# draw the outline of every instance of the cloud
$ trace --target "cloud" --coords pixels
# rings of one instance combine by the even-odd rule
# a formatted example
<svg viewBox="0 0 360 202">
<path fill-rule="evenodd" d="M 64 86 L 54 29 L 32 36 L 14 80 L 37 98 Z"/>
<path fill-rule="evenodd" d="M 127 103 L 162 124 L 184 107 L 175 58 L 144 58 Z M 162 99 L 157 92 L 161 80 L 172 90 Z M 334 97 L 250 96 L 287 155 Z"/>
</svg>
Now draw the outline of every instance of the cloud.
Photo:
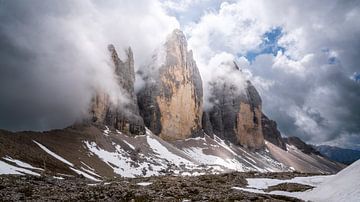
<svg viewBox="0 0 360 202">
<path fill-rule="evenodd" d="M 158 1 L 109 1 L 103 2 L 80 0 L 82 1 L 55 1 L 47 2 L 34 0 L 25 2 L 24 1 L 0 1 L 0 95 L 0 128 L 15 130 L 44 130 L 52 128 L 62 128 L 83 117 L 87 112 L 90 100 L 96 88 L 104 89 L 111 95 L 113 102 L 126 102 L 126 98 L 122 92 L 118 90 L 108 52 L 106 47 L 110 43 L 114 44 L 122 58 L 124 58 L 123 48 L 132 47 L 135 57 L 136 68 L 147 62 L 151 57 L 152 52 L 172 29 L 180 27 L 175 17 L 168 16 Z"/>
<path fill-rule="evenodd" d="M 216 83 L 217 86 L 223 86 L 225 83 L 229 86 L 235 86 L 237 94 L 239 95 L 245 91 L 247 78 L 246 75 L 237 69 L 234 64 L 235 59 L 233 55 L 225 52 L 221 52 L 221 53 L 214 55 L 205 65 L 201 63 L 201 67 L 206 67 L 206 69 L 201 69 L 204 93 L 204 106 L 205 110 L 210 109 L 214 103 L 209 100 L 214 99 L 213 94 L 213 88 L 212 84 Z"/>
<path fill-rule="evenodd" d="M 74 2 L 69 0 L 48 2 L 33 0 L 25 2 L 14 0 L 0 2 L 0 128 L 15 130 L 42 130 L 67 126 L 84 115 L 95 88 L 101 88 L 109 91 L 116 102 L 127 102 L 122 93 L 117 90 L 106 48 L 109 43 L 113 43 L 123 59 L 123 49 L 131 45 L 135 56 L 135 68 L 147 66 L 152 59 L 153 51 L 159 47 L 174 28 L 182 27 L 187 35 L 189 48 L 193 50 L 194 56 L 203 78 L 206 102 L 209 93 L 207 83 L 224 78 L 237 84 L 241 88 L 244 80 L 250 77 L 262 96 L 264 111 L 277 122 L 283 135 L 295 135 L 316 144 L 327 143 L 359 148 L 360 124 L 360 89 L 359 77 L 360 51 L 360 1 L 287 1 L 283 0 L 269 1 L 264 0 L 198 1 L 147 0 L 133 1 L 101 1 L 82 0 Z M 230 64 L 234 58 L 243 70 L 242 74 L 234 73 Z M 143 80 L 137 79 L 136 89 L 141 88 Z"/>
<path fill-rule="evenodd" d="M 357 143 L 343 142 L 353 140 L 360 136 L 360 116 L 358 104 L 360 100 L 360 86 L 356 76 L 359 71 L 360 55 L 360 20 L 360 6 L 358 1 L 303 1 L 299 2 L 287 1 L 260 1 L 240 0 L 229 3 L 225 2 L 221 4 L 219 10 L 205 13 L 198 22 L 187 24 L 185 31 L 189 38 L 189 45 L 194 51 L 194 55 L 202 75 L 206 75 L 210 60 L 223 52 L 231 55 L 238 60 L 244 60 L 247 56 L 248 62 L 240 65 L 251 78 L 263 98 L 263 106 L 265 113 L 278 122 L 280 129 L 284 135 L 296 135 L 309 142 L 319 144 L 326 142 L 340 144 L 359 148 Z M 272 40 L 270 46 L 275 47 L 271 51 L 265 50 L 264 44 L 270 40 L 266 36 L 275 29 L 280 30 L 277 38 Z"/>
</svg>

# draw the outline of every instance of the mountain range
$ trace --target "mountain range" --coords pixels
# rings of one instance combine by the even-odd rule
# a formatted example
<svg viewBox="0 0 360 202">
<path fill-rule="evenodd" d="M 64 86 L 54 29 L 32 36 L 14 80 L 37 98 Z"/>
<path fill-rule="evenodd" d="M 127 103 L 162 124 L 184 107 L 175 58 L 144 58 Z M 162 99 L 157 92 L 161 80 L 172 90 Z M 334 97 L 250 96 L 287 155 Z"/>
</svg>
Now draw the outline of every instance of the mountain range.
<svg viewBox="0 0 360 202">
<path fill-rule="evenodd" d="M 330 160 L 312 147 L 296 137 L 283 138 L 277 127 L 276 122 L 267 117 L 262 110 L 262 99 L 251 81 L 246 81 L 244 90 L 238 85 L 238 81 L 220 77 L 209 83 L 211 96 L 209 100 L 211 107 L 204 108 L 204 95 L 203 82 L 192 53 L 188 48 L 185 36 L 180 30 L 174 30 L 168 37 L 163 47 L 162 55 L 154 54 L 154 62 L 147 67 L 147 73 L 142 69 L 135 73 L 133 54 L 131 48 L 125 50 L 127 59 L 121 60 L 114 45 L 109 45 L 108 49 L 119 91 L 127 98 L 125 104 L 112 101 L 111 96 L 101 89 L 96 89 L 89 108 L 89 117 L 66 128 L 42 132 L 25 131 L 21 132 L 0 131 L 0 174 L 27 174 L 38 175 L 45 174 L 57 177 L 81 175 L 94 181 L 119 177 L 135 177 L 170 174 L 177 175 L 195 175 L 236 171 L 280 172 L 289 171 L 320 173 L 335 173 L 345 167 L 343 164 Z M 134 86 L 136 73 L 145 81 L 145 86 L 135 93 Z M 241 68 L 233 61 L 229 66 L 234 74 L 242 74 Z"/>
<path fill-rule="evenodd" d="M 325 145 L 319 145 L 313 147 L 318 151 L 324 156 L 334 161 L 349 165 L 358 160 L 359 158 L 360 160 L 360 152 L 359 150 L 347 149 L 342 148 L 333 146 Z"/>
</svg>

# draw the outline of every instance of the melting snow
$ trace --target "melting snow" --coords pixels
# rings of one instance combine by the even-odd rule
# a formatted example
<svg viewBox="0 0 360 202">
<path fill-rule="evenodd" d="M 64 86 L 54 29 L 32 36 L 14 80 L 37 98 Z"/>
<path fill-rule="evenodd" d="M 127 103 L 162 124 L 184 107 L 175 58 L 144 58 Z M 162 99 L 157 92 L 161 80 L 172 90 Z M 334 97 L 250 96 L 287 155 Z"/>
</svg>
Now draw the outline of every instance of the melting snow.
<svg viewBox="0 0 360 202">
<path fill-rule="evenodd" d="M 326 202 L 355 202 L 359 201 L 360 197 L 360 159 L 351 165 L 335 175 L 327 176 L 321 176 L 299 177 L 287 180 L 270 179 L 264 178 L 248 179 L 248 188 L 234 187 L 232 188 L 234 189 L 256 193 L 281 195 L 299 198 L 305 200 L 309 201 Z M 302 192 L 292 192 L 280 191 L 264 192 L 263 190 L 270 186 L 271 186 L 287 182 L 289 182 L 310 185 L 316 188 Z"/>
<path fill-rule="evenodd" d="M 78 170 L 72 167 L 69 168 L 78 174 L 81 175 L 82 175 L 87 178 L 94 181 L 102 181 L 90 175 L 85 172 Z"/>
<path fill-rule="evenodd" d="M 137 185 L 144 186 L 148 186 L 152 184 L 152 182 L 140 182 L 138 183 L 137 184 Z"/>
<path fill-rule="evenodd" d="M 20 168 L 9 164 L 5 162 L 0 160 L 0 174 L 14 174 L 23 175 L 24 173 L 32 175 L 40 176 L 41 175 L 37 173 L 26 169 L 24 168 Z"/>
<path fill-rule="evenodd" d="M 149 137 L 151 136 L 147 136 L 147 141 L 152 150 L 158 154 L 160 158 L 163 158 L 174 163 L 174 164 L 178 165 L 181 163 L 194 164 L 188 160 L 176 155 L 171 152 L 157 140 L 154 138 Z"/>
<path fill-rule="evenodd" d="M 66 164 L 73 167 L 74 165 L 60 156 L 51 151 L 41 144 L 34 140 L 32 141 L 35 143 L 42 149 L 50 155 Z"/>
<path fill-rule="evenodd" d="M 248 188 L 263 189 L 265 189 L 271 186 L 277 185 L 283 183 L 295 183 L 308 185 L 313 186 L 317 186 L 322 183 L 327 179 L 333 176 L 322 176 L 324 175 L 320 176 L 301 177 L 297 177 L 290 179 L 283 180 L 266 178 L 249 178 L 245 179 L 248 181 Z"/>
<path fill-rule="evenodd" d="M 135 150 L 135 147 L 131 144 L 126 141 L 127 140 L 121 140 L 128 145 L 132 150 Z"/>
<path fill-rule="evenodd" d="M 235 159 L 224 159 L 218 156 L 204 154 L 203 151 L 203 149 L 201 148 L 191 147 L 193 148 L 185 148 L 184 151 L 187 154 L 192 158 L 202 164 L 211 165 L 218 165 L 223 166 L 226 168 L 239 171 L 243 171 L 243 167 L 242 164 Z"/>
<path fill-rule="evenodd" d="M 105 125 L 105 129 L 106 128 L 103 132 L 103 133 L 105 136 L 109 136 L 110 131 L 109 127 Z"/>
<path fill-rule="evenodd" d="M 91 169 L 89 170 L 94 171 L 94 169 L 90 167 L 90 166 L 85 163 L 81 161 L 79 162 L 88 168 L 86 169 Z M 83 147 L 88 148 L 86 146 Z"/>
<path fill-rule="evenodd" d="M 304 192 L 302 196 L 304 199 L 314 201 L 321 201 L 325 202 L 330 201 L 335 201 L 339 202 L 341 201 L 346 202 L 359 201 L 360 197 L 360 160 L 358 160 L 337 174 L 329 178 L 317 187 L 312 190 L 308 192 Z"/>
<path fill-rule="evenodd" d="M 14 163 L 21 167 L 26 168 L 40 170 L 44 170 L 41 168 L 34 167 L 27 163 L 23 162 L 19 160 L 13 159 L 11 157 L 7 156 L 8 157 L 3 157 L 3 159 Z"/>
<path fill-rule="evenodd" d="M 116 151 L 114 152 L 110 152 L 98 147 L 96 143 L 94 142 L 89 143 L 88 141 L 83 142 L 85 143 L 89 150 L 95 154 L 112 168 L 113 168 L 114 172 L 122 176 L 127 177 L 131 177 L 142 176 L 143 174 L 142 169 L 147 167 L 149 166 L 145 163 L 140 164 L 138 167 L 135 167 L 133 162 L 129 156 L 128 157 L 129 154 L 125 151 L 118 145 L 116 145 Z M 147 174 L 151 174 L 151 172 L 147 172 Z"/>
<path fill-rule="evenodd" d="M 220 145 L 234 155 L 236 156 L 239 155 L 235 153 L 225 142 L 225 141 L 214 135 L 214 140 Z"/>
<path fill-rule="evenodd" d="M 94 176 L 96 176 L 100 178 L 102 177 L 100 176 L 94 172 L 90 170 L 83 167 L 81 167 L 81 169 L 90 174 Z"/>
</svg>

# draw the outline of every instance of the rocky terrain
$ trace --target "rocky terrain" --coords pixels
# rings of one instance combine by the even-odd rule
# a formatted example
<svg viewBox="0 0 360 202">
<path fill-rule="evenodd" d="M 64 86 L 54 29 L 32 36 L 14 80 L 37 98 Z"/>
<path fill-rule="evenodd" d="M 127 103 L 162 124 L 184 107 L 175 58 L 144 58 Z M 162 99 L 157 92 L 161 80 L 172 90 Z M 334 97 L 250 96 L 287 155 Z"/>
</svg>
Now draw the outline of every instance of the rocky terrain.
<svg viewBox="0 0 360 202">
<path fill-rule="evenodd" d="M 123 178 L 97 183 L 81 178 L 67 177 L 55 178 L 47 176 L 38 177 L 30 176 L 0 176 L 0 198 L 5 201 L 10 200 L 10 201 L 25 200 L 29 201 L 46 200 L 59 200 L 92 201 L 104 200 L 107 201 L 302 201 L 295 198 L 277 195 L 257 194 L 233 189 L 233 187 L 244 187 L 248 184 L 246 178 L 261 177 L 289 179 L 296 176 L 307 176 L 307 174 L 291 173 L 274 173 L 270 174 L 252 173 L 227 173 L 228 174 L 194 176 L 194 177 L 185 176 L 181 177 L 168 176 L 143 178 Z M 302 186 L 306 185 L 293 184 L 288 187 Z"/>
<path fill-rule="evenodd" d="M 205 109 L 202 80 L 191 50 L 188 50 L 185 35 L 179 30 L 173 30 L 160 50 L 154 53 L 153 63 L 137 72 L 146 83 L 137 93 L 134 88 L 135 82 L 134 57 L 131 48 L 125 51 L 126 59 L 121 59 L 113 45 L 108 45 L 109 61 L 113 68 L 114 76 L 117 80 L 118 93 L 124 95 L 125 101 L 115 101 L 102 89 L 94 89 L 94 95 L 90 105 L 88 117 L 66 128 L 41 132 L 13 132 L 0 130 L 0 174 L 13 174 L 22 176 L 1 176 L 0 193 L 1 198 L 7 200 L 50 200 L 54 199 L 71 200 L 100 200 L 171 201 L 178 200 L 213 201 L 258 200 L 262 201 L 285 200 L 296 201 L 297 199 L 260 193 L 248 193 L 240 189 L 247 184 L 245 177 L 255 177 L 264 176 L 281 178 L 292 177 L 300 173 L 332 174 L 344 169 L 344 165 L 327 159 L 309 145 L 295 137 L 283 138 L 277 128 L 277 124 L 263 113 L 261 97 L 251 82 L 246 80 L 243 86 L 239 85 L 238 81 L 220 77 L 209 83 L 211 87 L 210 107 Z M 270 189 L 293 190 L 308 188 L 289 183 L 280 185 Z M 226 65 L 234 75 L 242 76 L 241 68 L 233 60 Z"/>
<path fill-rule="evenodd" d="M 164 64 L 159 66 L 151 67 L 151 72 L 144 78 L 146 85 L 138 94 L 138 103 L 146 126 L 155 134 L 166 140 L 180 140 L 199 135 L 202 129 L 201 122 L 203 110 L 203 93 L 201 76 L 195 62 L 191 51 L 188 51 L 186 38 L 180 30 L 174 30 L 167 40 L 163 47 L 164 61 L 159 62 Z"/>
</svg>

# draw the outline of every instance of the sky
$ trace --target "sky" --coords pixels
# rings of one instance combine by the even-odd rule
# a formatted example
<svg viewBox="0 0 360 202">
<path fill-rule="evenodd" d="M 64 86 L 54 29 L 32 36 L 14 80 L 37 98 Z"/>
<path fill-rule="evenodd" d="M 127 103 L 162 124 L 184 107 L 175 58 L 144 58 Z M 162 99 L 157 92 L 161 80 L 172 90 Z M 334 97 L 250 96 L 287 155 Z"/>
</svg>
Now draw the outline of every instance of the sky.
<svg viewBox="0 0 360 202">
<path fill-rule="evenodd" d="M 350 0 L 320 0 L 316 1 L 260 0 L 149 0 L 93 1 L 89 0 L 69 1 L 40 1 L 36 0 L 22 1 L 0 1 L 0 128 L 11 130 L 44 130 L 64 127 L 81 118 L 87 113 L 89 101 L 93 95 L 95 87 L 107 90 L 114 100 L 125 102 L 121 94 L 113 92 L 116 85 L 107 56 L 106 45 L 113 42 L 122 58 L 124 48 L 131 46 L 134 53 L 136 70 L 147 65 L 154 53 L 170 32 L 177 27 L 183 30 L 203 78 L 206 102 L 206 83 L 220 75 L 229 74 L 219 70 L 218 66 L 235 60 L 259 91 L 263 101 L 263 110 L 269 117 L 277 122 L 280 130 L 284 136 L 297 136 L 312 144 L 327 144 L 356 149 L 360 149 L 360 36 L 360 1 Z M 239 84 L 243 83 L 242 78 L 232 79 Z M 139 78 L 136 85 L 141 86 Z"/>
</svg>

